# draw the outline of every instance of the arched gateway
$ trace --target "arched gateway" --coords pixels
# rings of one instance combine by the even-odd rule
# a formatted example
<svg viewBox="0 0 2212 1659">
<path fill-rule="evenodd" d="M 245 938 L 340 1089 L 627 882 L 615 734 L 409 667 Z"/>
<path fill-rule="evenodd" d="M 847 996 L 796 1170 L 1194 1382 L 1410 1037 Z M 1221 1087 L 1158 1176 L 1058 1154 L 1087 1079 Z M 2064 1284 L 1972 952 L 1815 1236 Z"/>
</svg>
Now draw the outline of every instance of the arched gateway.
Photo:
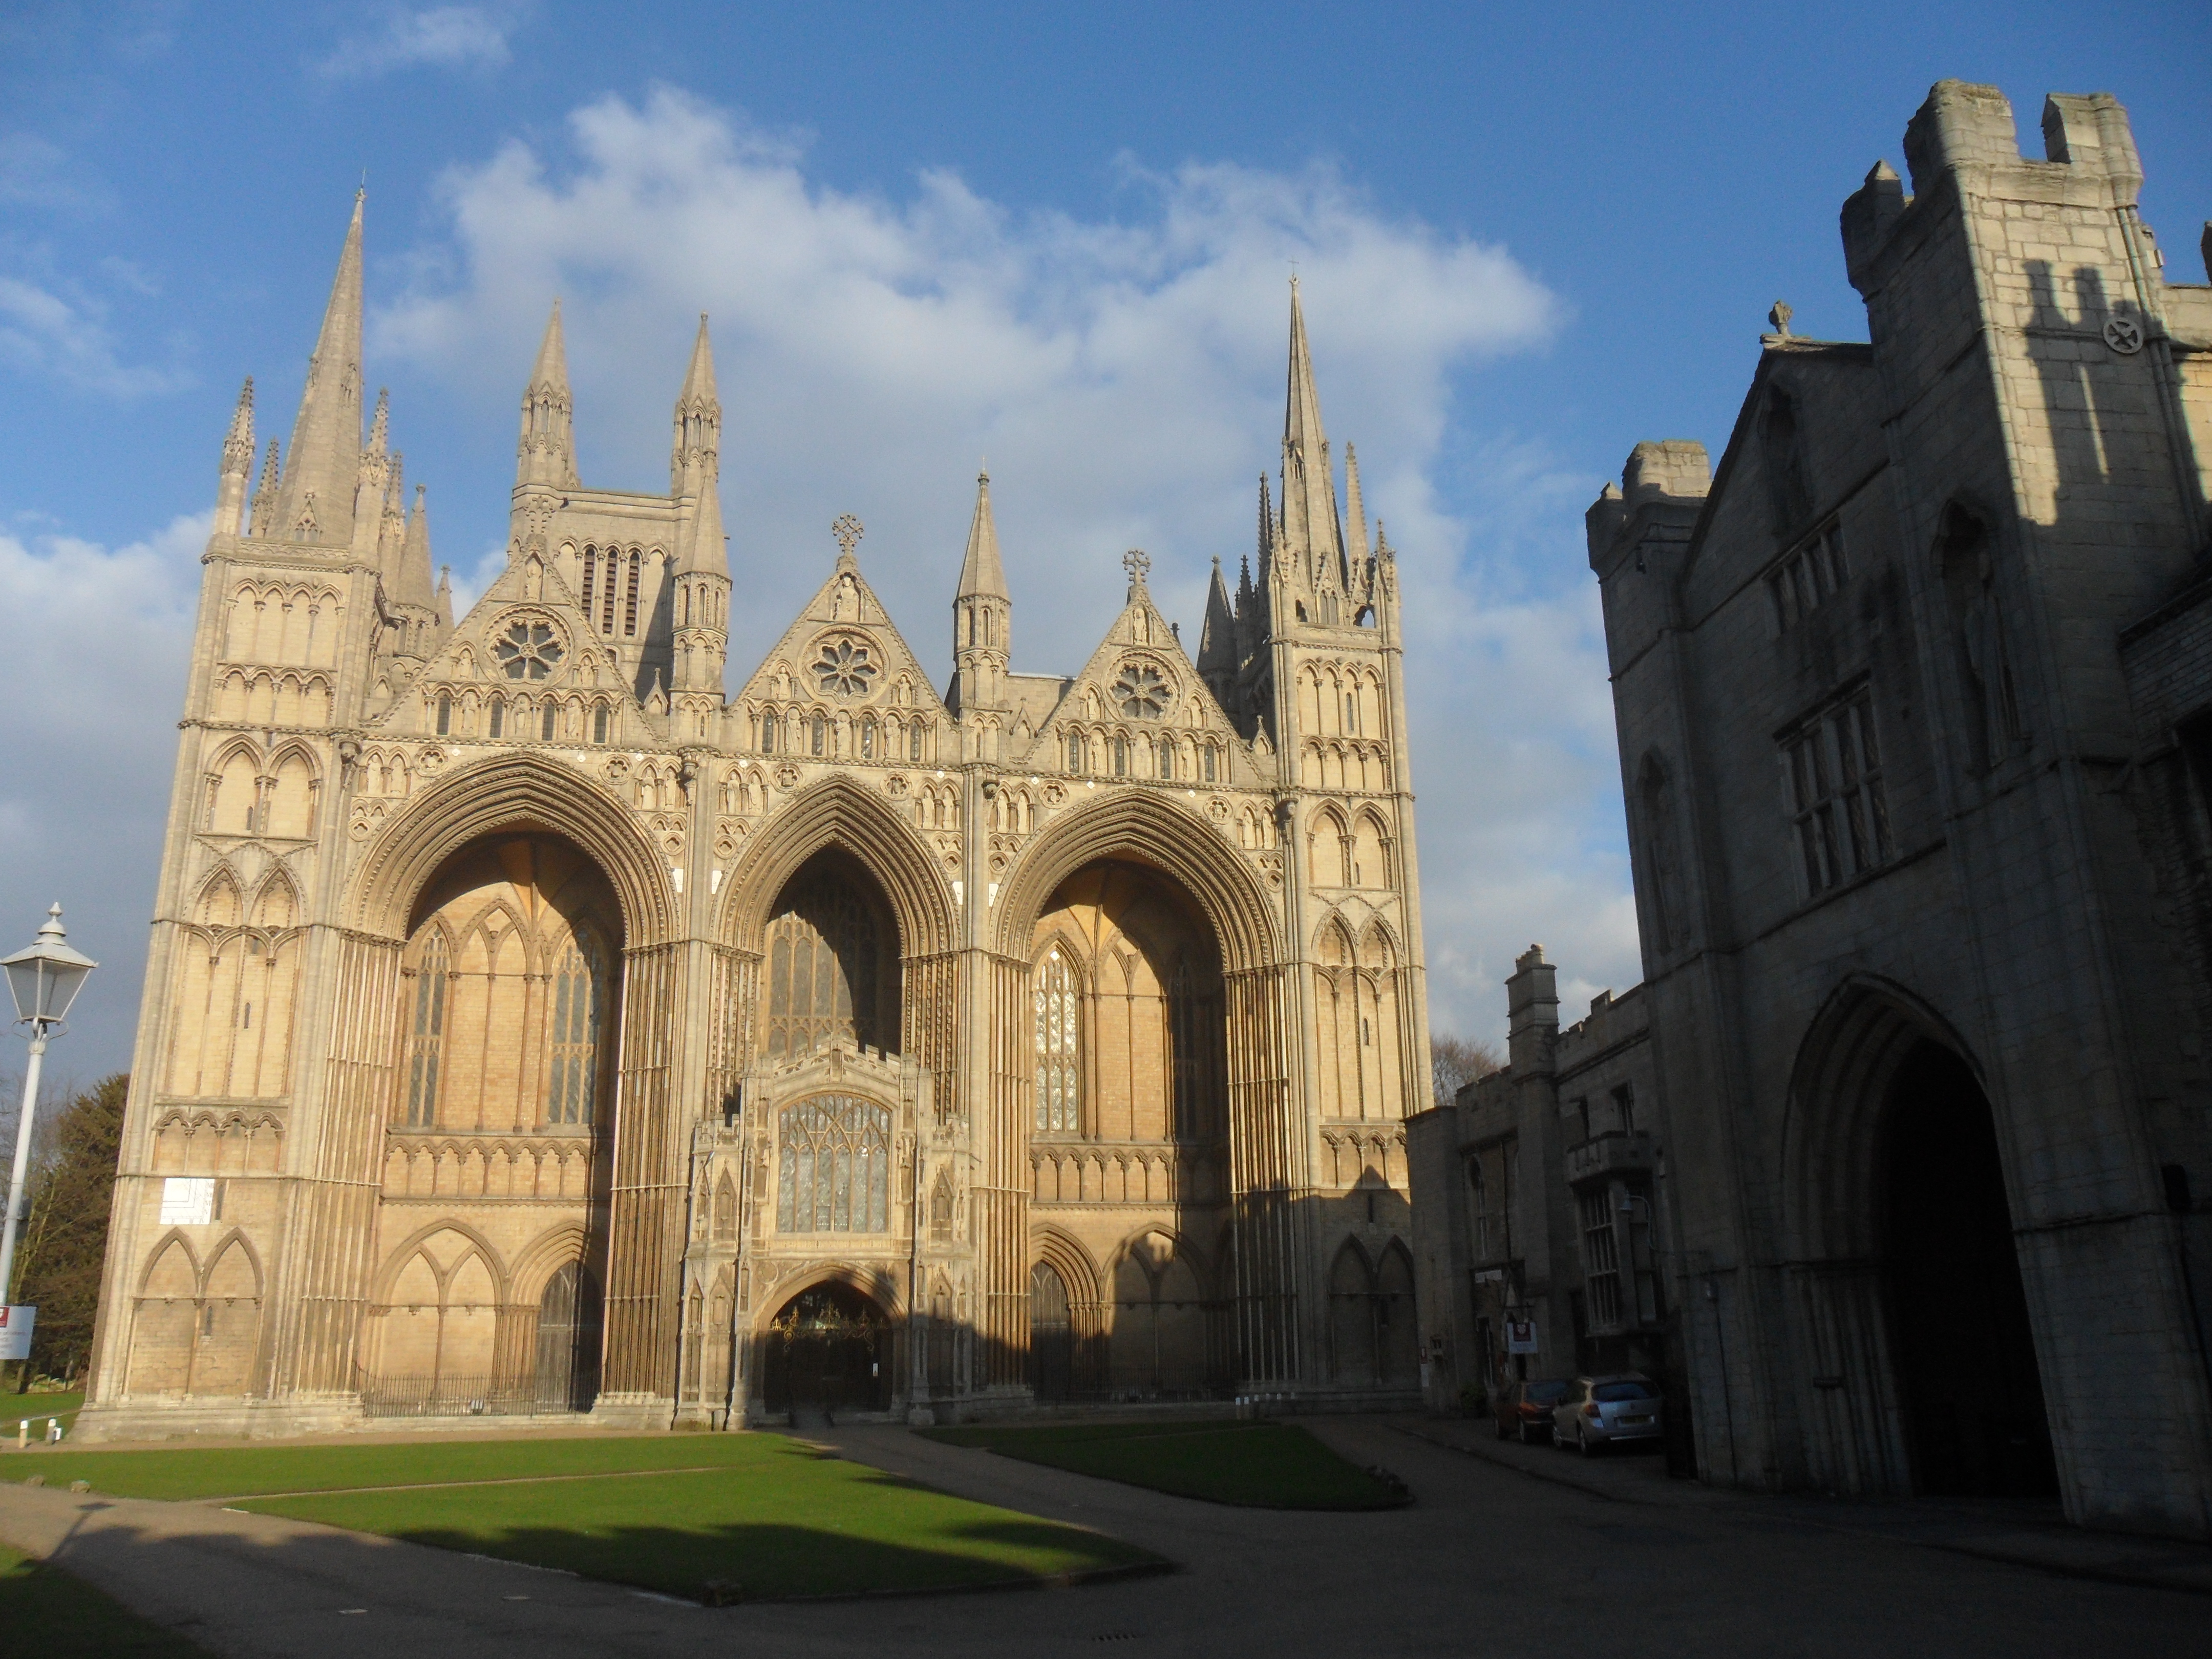
<svg viewBox="0 0 2212 1659">
<path fill-rule="evenodd" d="M 589 1412 L 605 1423 L 732 1422 L 809 1403 L 912 1413 L 974 1402 L 1411 1388 L 1402 1256 L 1352 1169 L 1316 1158 L 1326 1118 L 1387 1144 L 1427 1090 L 1418 883 L 1401 684 L 1395 559 L 1365 520 L 1347 449 L 1341 512 L 1296 302 L 1279 500 L 1267 496 L 1257 568 L 1235 591 L 1217 574 L 1192 655 L 1152 599 L 1141 552 L 1091 657 L 1067 675 L 1013 672 L 1012 598 L 983 480 L 957 585 L 951 685 L 913 653 L 863 576 L 851 520 L 816 593 L 734 692 L 724 676 L 732 580 L 719 506 L 720 411 L 703 330 L 679 401 L 667 497 L 591 490 L 576 477 L 562 337 L 550 331 L 526 392 L 507 568 L 459 622 L 431 581 L 427 519 L 406 514 L 385 412 L 361 439 L 358 216 L 322 340 L 290 456 L 251 491 L 251 408 L 242 408 L 225 458 L 154 945 L 86 1432 L 303 1430 L 397 1413 Z M 1331 1267 L 1359 1237 L 1358 1308 L 1337 1307 Z M 742 560 L 807 556 L 738 544 Z"/>
</svg>

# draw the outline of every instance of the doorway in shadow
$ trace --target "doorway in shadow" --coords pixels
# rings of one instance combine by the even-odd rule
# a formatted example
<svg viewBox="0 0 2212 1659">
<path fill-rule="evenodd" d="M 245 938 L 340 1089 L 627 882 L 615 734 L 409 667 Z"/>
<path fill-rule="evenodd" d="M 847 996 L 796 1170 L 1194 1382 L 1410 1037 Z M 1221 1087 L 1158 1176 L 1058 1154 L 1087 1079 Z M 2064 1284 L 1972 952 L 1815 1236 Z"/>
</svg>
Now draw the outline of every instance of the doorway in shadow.
<svg viewBox="0 0 2212 1659">
<path fill-rule="evenodd" d="M 1928 1494 L 2027 1498 L 2056 1494 L 2056 1474 L 2041 1385 L 1990 1103 L 1969 1066 L 1948 1048 L 1923 1041 L 1905 1058 L 1889 1088 L 1881 1133 L 1879 1194 L 1882 1267 L 1915 1489 Z"/>
<path fill-rule="evenodd" d="M 842 1283 L 816 1285 L 793 1297 L 775 1316 L 763 1348 L 763 1396 L 769 1412 L 878 1411 L 889 1408 L 892 1373 L 892 1325 L 880 1307 L 862 1291 Z"/>
</svg>

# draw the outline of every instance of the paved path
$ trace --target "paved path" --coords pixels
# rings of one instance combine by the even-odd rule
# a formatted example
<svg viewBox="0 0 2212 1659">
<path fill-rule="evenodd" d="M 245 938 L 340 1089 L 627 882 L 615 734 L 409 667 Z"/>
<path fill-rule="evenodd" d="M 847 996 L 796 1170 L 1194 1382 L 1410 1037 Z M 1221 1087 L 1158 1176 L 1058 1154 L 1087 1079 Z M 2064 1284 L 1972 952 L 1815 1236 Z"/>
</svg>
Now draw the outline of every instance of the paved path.
<svg viewBox="0 0 2212 1659">
<path fill-rule="evenodd" d="M 1355 1462 L 1390 1467 L 1413 1487 L 1415 1505 L 1381 1514 L 1290 1514 L 1219 1508 L 949 1447 L 891 1428 L 841 1429 L 829 1437 L 846 1455 L 970 1497 L 1104 1529 L 1182 1563 L 1176 1575 L 1060 1590 L 703 1610 L 577 1579 L 285 1521 L 212 1509 L 0 1486 L 0 1537 L 46 1556 L 222 1654 L 323 1658 L 462 1651 L 488 1658 L 670 1651 L 792 1655 L 1091 1654 L 1099 1644 L 1160 1655 L 1543 1656 L 1585 1651 L 1857 1656 L 1876 1652 L 2078 1657 L 2083 1651 L 2199 1651 L 2212 1603 L 2202 1595 L 2080 1580 L 1802 1519 L 1790 1504 L 1692 1492 L 1684 1502 L 1632 1503 L 1543 1480 L 1408 1434 L 1390 1419 L 1322 1419 L 1315 1430 Z"/>
</svg>

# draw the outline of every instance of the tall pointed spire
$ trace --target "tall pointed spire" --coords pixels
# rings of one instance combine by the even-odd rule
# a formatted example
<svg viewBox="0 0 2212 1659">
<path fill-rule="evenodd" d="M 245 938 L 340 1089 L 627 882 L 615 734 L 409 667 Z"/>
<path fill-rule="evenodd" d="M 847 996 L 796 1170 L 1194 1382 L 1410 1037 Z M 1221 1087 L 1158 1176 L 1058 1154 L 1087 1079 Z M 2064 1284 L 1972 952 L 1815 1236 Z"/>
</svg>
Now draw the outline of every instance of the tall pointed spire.
<svg viewBox="0 0 2212 1659">
<path fill-rule="evenodd" d="M 981 471 L 976 480 L 977 493 L 964 559 L 953 605 L 955 674 L 952 702 L 957 713 L 1005 707 L 1010 655 L 1011 604 L 1001 562 L 990 496 L 988 471 Z M 973 726 L 965 739 L 973 758 L 996 760 L 997 729 Z"/>
<path fill-rule="evenodd" d="M 1218 558 L 1213 562 L 1195 667 L 1226 708 L 1240 662 L 1234 610 Z"/>
<path fill-rule="evenodd" d="M 343 546 L 352 542 L 354 503 L 361 460 L 362 395 L 362 233 L 365 192 L 358 193 L 294 428 L 271 533 L 283 538 Z"/>
<path fill-rule="evenodd" d="M 1341 558 L 1341 550 L 1328 443 L 1322 424 L 1297 282 L 1294 276 L 1291 284 L 1290 356 L 1283 450 L 1282 518 L 1284 550 L 1292 556 L 1297 580 L 1310 583 L 1322 558 Z"/>
<path fill-rule="evenodd" d="M 989 474 L 982 471 L 977 477 L 977 495 L 957 596 L 986 596 L 1004 600 L 1009 598 L 1001 562 L 989 492 Z"/>
<path fill-rule="evenodd" d="M 724 702 L 728 599 L 731 586 L 719 497 L 719 448 L 721 413 L 714 376 L 708 319 L 702 313 L 687 374 L 674 410 L 671 488 L 678 510 L 678 555 L 675 574 L 672 691 L 693 698 L 684 706 L 703 722 Z"/>
<path fill-rule="evenodd" d="M 573 402 L 568 375 L 560 303 L 555 300 L 538 357 L 523 396 L 517 477 L 517 485 L 537 483 L 565 489 L 578 487 L 573 436 Z"/>
<path fill-rule="evenodd" d="M 431 586 L 432 560 L 428 521 L 426 486 L 417 483 L 413 509 L 407 518 L 398 598 L 400 604 L 427 611 L 434 609 L 438 600 Z"/>
<path fill-rule="evenodd" d="M 236 535 L 241 528 L 254 455 L 253 408 L 253 380 L 249 375 L 245 380 L 222 448 L 214 534 Z"/>
</svg>

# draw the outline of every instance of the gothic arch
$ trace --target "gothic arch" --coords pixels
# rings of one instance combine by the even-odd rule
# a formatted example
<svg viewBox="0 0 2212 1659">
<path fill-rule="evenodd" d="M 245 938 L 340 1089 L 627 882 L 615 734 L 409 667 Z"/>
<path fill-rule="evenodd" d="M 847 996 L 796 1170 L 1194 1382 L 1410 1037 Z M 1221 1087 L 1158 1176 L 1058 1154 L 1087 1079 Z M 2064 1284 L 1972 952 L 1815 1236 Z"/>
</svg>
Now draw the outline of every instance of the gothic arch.
<svg viewBox="0 0 2212 1659">
<path fill-rule="evenodd" d="M 1052 1267 L 1058 1275 L 1079 1319 L 1086 1310 L 1094 1328 L 1105 1281 L 1086 1249 L 1073 1235 L 1055 1226 L 1044 1224 L 1031 1230 L 1036 1256 Z"/>
<path fill-rule="evenodd" d="M 351 921 L 362 931 L 404 939 L 416 897 L 447 859 L 473 841 L 498 833 L 544 832 L 569 840 L 606 875 L 622 912 L 625 946 L 633 952 L 664 943 L 675 933 L 677 907 L 664 863 L 622 802 L 576 771 L 533 754 L 518 751 L 465 767 L 422 789 L 400 814 L 387 823 L 363 858 L 349 906 Z"/>
<path fill-rule="evenodd" d="M 210 930 L 238 927 L 245 921 L 247 912 L 241 885 L 228 862 L 217 865 L 201 885 L 192 904 L 192 917 L 198 927 Z M 223 915 L 226 899 L 228 913 Z"/>
<path fill-rule="evenodd" d="M 470 1246 L 447 1268 L 431 1263 L 442 1291 L 471 1254 L 481 1256 L 493 1281 L 495 1304 L 510 1303 L 510 1272 L 489 1237 L 459 1217 L 449 1216 L 426 1224 L 393 1249 L 376 1273 L 370 1297 L 372 1304 L 383 1305 L 400 1273 L 428 1242 L 440 1233 L 451 1231 L 467 1241 Z"/>
<path fill-rule="evenodd" d="M 1083 866 L 1101 860 L 1118 860 L 1151 866 L 1178 883 L 1199 907 L 1219 945 L 1224 975 L 1273 964 L 1279 961 L 1279 943 L 1271 905 L 1250 872 L 1212 826 L 1198 815 L 1148 792 L 1122 791 L 1058 816 L 1024 850 L 1002 890 L 995 911 L 995 945 L 1001 955 L 1025 960 L 1037 918 L 1061 883 Z"/>
<path fill-rule="evenodd" d="M 846 1288 L 873 1303 L 890 1322 L 904 1322 L 908 1310 L 896 1274 L 880 1271 L 870 1273 L 844 1263 L 829 1262 L 811 1265 L 789 1277 L 757 1289 L 752 1328 L 755 1336 L 765 1336 L 780 1314 L 795 1297 L 819 1285 L 834 1285 Z"/>
<path fill-rule="evenodd" d="M 936 955 L 952 949 L 957 935 L 949 896 L 933 859 L 912 830 L 881 798 L 849 779 L 835 775 L 794 795 L 746 844 L 729 879 L 719 931 L 723 939 L 742 950 L 760 952 L 774 904 L 793 876 L 817 853 L 835 846 L 855 858 L 883 890 L 899 933 L 899 955 L 905 959 Z"/>
<path fill-rule="evenodd" d="M 254 927 L 271 934 L 284 933 L 297 925 L 304 909 L 298 885 L 286 866 L 274 865 L 260 884 L 244 913 Z M 287 906 L 284 921 L 277 921 L 270 914 L 270 904 L 280 900 Z"/>
<path fill-rule="evenodd" d="M 525 1306 L 536 1304 L 553 1275 L 570 1263 L 585 1261 L 588 1241 L 585 1227 L 579 1222 L 565 1221 L 552 1225 L 536 1236 L 519 1251 L 508 1273 L 503 1298 Z"/>
<path fill-rule="evenodd" d="M 242 1299 L 258 1300 L 263 1295 L 267 1279 L 260 1256 L 243 1230 L 234 1227 L 210 1254 L 199 1281 L 202 1297 L 223 1295 Z M 216 1276 L 234 1253 L 241 1257 L 251 1277 L 251 1289 L 242 1291 L 218 1291 L 216 1288 Z"/>
<path fill-rule="evenodd" d="M 181 1252 L 186 1273 L 194 1295 L 204 1279 L 203 1267 L 189 1240 L 181 1230 L 171 1229 L 149 1253 L 138 1280 L 137 1293 L 142 1297 L 155 1294 L 152 1287 L 155 1278 L 173 1250 Z"/>
</svg>

